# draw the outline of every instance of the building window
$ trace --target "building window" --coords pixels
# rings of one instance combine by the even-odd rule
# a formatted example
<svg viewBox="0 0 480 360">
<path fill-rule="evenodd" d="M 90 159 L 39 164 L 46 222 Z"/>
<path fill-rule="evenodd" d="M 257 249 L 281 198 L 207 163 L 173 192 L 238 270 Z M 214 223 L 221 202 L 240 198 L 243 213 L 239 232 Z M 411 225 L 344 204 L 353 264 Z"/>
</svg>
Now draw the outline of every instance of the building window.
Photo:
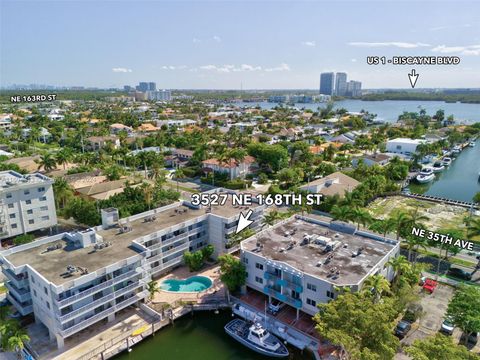
<svg viewBox="0 0 480 360">
<path fill-rule="evenodd" d="M 248 258 L 244 257 L 243 260 L 244 263 L 247 264 L 248 264 Z"/>
<path fill-rule="evenodd" d="M 264 266 L 263 268 L 263 264 L 257 263 L 256 264 L 256 268 L 260 270 L 263 270 Z"/>
<path fill-rule="evenodd" d="M 14 229 L 18 228 L 17 227 L 17 224 L 11 224 L 11 228 Z"/>
<path fill-rule="evenodd" d="M 30 223 L 28 224 L 34 224 L 34 220 L 32 219 L 31 218 L 28 222 Z"/>
<path fill-rule="evenodd" d="M 9 214 L 10 219 L 14 219 L 16 216 L 16 214 Z"/>
<path fill-rule="evenodd" d="M 327 297 L 330 297 L 328 298 L 334 299 L 335 297 L 335 296 L 334 292 L 328 291 L 326 293 Z"/>
<path fill-rule="evenodd" d="M 256 276 L 255 279 L 255 281 L 261 284 L 263 284 L 263 278 Z"/>
<path fill-rule="evenodd" d="M 8 203 L 8 208 L 13 208 L 14 206 L 13 202 L 12 204 L 11 202 L 9 205 Z"/>
<path fill-rule="evenodd" d="M 46 196 L 42 196 L 40 199 L 40 201 L 46 201 L 47 199 L 47 197 Z"/>
<path fill-rule="evenodd" d="M 313 306 L 315 307 L 316 305 L 316 301 L 309 298 L 307 298 L 306 301 L 308 305 Z"/>
<path fill-rule="evenodd" d="M 36 298 L 37 296 L 36 290 L 33 290 L 33 293 Z"/>
<path fill-rule="evenodd" d="M 25 190 L 24 193 L 26 195 L 30 194 L 30 191 L 29 190 Z"/>
<path fill-rule="evenodd" d="M 316 285 L 308 283 L 307 284 L 307 289 L 312 291 L 316 292 L 317 288 L 316 289 Z"/>
<path fill-rule="evenodd" d="M 42 221 L 46 221 L 49 220 L 49 216 L 42 216 L 41 219 Z"/>
<path fill-rule="evenodd" d="M 27 214 L 33 214 L 33 209 L 29 209 L 28 211 L 27 209 Z"/>
<path fill-rule="evenodd" d="M 48 301 L 46 301 L 47 308 L 50 309 L 50 305 Z"/>
<path fill-rule="evenodd" d="M 31 200 L 26 200 L 26 204 L 28 205 L 31 204 Z"/>
<path fill-rule="evenodd" d="M 31 279 L 32 283 L 35 283 L 34 277 L 32 275 Z"/>
<path fill-rule="evenodd" d="M 41 206 L 40 209 L 42 211 L 47 211 L 48 210 L 48 206 Z"/>
<path fill-rule="evenodd" d="M 11 193 L 7 193 L 6 196 L 7 200 L 9 198 L 12 198 L 12 194 Z"/>
<path fill-rule="evenodd" d="M 38 192 L 44 192 L 45 191 L 45 187 L 39 187 L 38 190 Z"/>
<path fill-rule="evenodd" d="M 44 287 L 44 291 L 46 295 L 47 294 L 48 296 L 48 291 L 46 287 Z"/>
</svg>

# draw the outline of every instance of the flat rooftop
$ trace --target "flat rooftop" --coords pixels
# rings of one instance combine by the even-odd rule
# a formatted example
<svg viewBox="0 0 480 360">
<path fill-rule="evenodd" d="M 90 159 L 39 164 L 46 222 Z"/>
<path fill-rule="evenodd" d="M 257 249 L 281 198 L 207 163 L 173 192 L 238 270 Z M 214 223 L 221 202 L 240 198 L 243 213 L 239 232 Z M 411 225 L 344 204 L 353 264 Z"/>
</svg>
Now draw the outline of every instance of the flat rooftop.
<svg viewBox="0 0 480 360">
<path fill-rule="evenodd" d="M 24 175 L 21 174 L 12 170 L 8 171 L 0 171 L 0 190 L 12 188 L 16 187 L 17 185 L 41 183 L 52 182 L 50 178 L 39 173 Z"/>
<path fill-rule="evenodd" d="M 393 249 L 395 245 L 378 241 L 359 235 L 354 235 L 334 230 L 326 226 L 294 218 L 286 223 L 275 226 L 242 242 L 242 249 L 256 253 L 268 259 L 285 263 L 300 271 L 337 285 L 355 285 L 382 259 Z M 334 250 L 329 252 L 324 252 L 324 245 L 318 245 L 314 243 L 314 239 L 320 239 L 338 242 Z M 310 243 L 301 244 L 306 234 L 311 237 Z M 360 255 L 352 257 L 360 248 L 363 248 Z"/>
<path fill-rule="evenodd" d="M 28 264 L 50 281 L 57 286 L 82 276 L 81 272 L 76 272 L 66 277 L 67 266 L 71 265 L 88 269 L 90 273 L 127 258 L 139 253 L 131 245 L 133 240 L 190 220 L 209 213 L 228 218 L 238 214 L 246 208 L 233 206 L 230 196 L 224 206 L 212 206 L 211 211 L 206 208 L 198 209 L 193 209 L 179 203 L 176 207 L 155 213 L 155 220 L 146 222 L 144 218 L 149 217 L 148 213 L 136 220 L 128 222 L 132 230 L 121 234 L 119 227 L 96 231 L 98 235 L 102 236 L 104 242 L 112 242 L 111 246 L 95 251 L 93 246 L 82 248 L 75 248 L 66 240 L 60 240 L 8 255 L 7 258 L 15 267 Z M 62 246 L 58 249 L 47 252 L 47 248 L 57 244 Z M 119 221 L 125 223 L 126 218 Z"/>
</svg>

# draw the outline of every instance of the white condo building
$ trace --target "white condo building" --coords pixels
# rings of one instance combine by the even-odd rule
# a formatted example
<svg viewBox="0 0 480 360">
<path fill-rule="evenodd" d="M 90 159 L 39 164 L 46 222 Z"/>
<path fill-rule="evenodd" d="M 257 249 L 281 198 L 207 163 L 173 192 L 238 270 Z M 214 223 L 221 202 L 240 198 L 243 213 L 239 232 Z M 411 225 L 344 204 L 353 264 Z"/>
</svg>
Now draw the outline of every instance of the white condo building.
<svg viewBox="0 0 480 360">
<path fill-rule="evenodd" d="M 63 348 L 65 339 L 102 321 L 113 321 L 117 312 L 147 297 L 146 285 L 151 279 L 169 271 L 183 262 L 183 254 L 187 251 L 195 251 L 209 244 L 215 247 L 215 256 L 236 249 L 229 241 L 235 231 L 242 208 L 232 204 L 232 198 L 230 194 L 227 202 L 224 206 L 196 207 L 189 202 L 183 201 L 119 220 L 118 211 L 112 208 L 102 210 L 102 225 L 79 232 L 59 234 L 0 252 L 0 265 L 7 280 L 8 298 L 22 315 L 33 314 L 36 322 L 48 328 L 51 340 L 56 340 L 58 348 Z M 264 207 L 253 205 L 250 219 L 255 221 L 251 226 L 254 230 L 259 228 Z M 216 189 L 222 193 L 226 190 Z"/>
<path fill-rule="evenodd" d="M 340 290 L 347 287 L 354 291 L 360 290 L 366 278 L 371 275 L 382 274 L 389 280 L 393 279 L 394 271 L 387 264 L 388 260 L 399 255 L 399 242 L 373 234 L 356 230 L 355 226 L 339 222 L 326 222 L 311 214 L 309 217 L 295 216 L 267 229 L 262 231 L 241 243 L 241 258 L 247 269 L 247 287 L 266 295 L 270 301 L 274 298 L 296 309 L 298 318 L 300 311 L 313 315 L 318 312 L 317 304 L 327 302 L 335 298 Z"/>
<path fill-rule="evenodd" d="M 56 225 L 57 221 L 55 204 L 52 185 L 54 181 L 48 177 L 38 173 L 27 175 L 23 175 L 13 171 L 2 171 L 0 174 L 0 239 L 8 238 L 41 229 L 49 228 Z"/>
</svg>

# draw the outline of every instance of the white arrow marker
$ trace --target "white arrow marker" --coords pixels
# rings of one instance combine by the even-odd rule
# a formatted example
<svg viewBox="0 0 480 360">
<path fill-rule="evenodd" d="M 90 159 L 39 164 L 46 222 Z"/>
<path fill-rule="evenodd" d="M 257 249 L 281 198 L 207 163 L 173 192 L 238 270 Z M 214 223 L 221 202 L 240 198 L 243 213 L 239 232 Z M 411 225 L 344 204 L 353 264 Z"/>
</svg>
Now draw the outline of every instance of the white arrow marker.
<svg viewBox="0 0 480 360">
<path fill-rule="evenodd" d="M 408 74 L 409 79 L 411 84 L 411 87 L 414 88 L 416 84 L 417 80 L 419 76 L 419 74 L 416 74 L 416 73 L 415 69 L 412 69 L 410 74 Z"/>
<path fill-rule="evenodd" d="M 252 214 L 253 212 L 254 211 L 250 209 L 244 217 L 244 213 L 240 213 L 240 215 L 237 226 L 235 234 L 237 234 L 244 229 L 254 222 L 253 220 L 249 220 L 249 218 Z"/>
</svg>

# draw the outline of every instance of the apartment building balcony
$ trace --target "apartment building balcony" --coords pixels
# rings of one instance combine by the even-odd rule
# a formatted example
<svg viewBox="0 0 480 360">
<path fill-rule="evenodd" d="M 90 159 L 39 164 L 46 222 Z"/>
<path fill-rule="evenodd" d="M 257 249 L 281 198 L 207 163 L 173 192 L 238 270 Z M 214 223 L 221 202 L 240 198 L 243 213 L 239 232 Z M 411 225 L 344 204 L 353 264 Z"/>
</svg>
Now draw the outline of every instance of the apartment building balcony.
<svg viewBox="0 0 480 360">
<path fill-rule="evenodd" d="M 276 290 L 268 285 L 266 285 L 263 290 L 265 294 L 272 296 L 278 300 L 299 309 L 302 307 L 302 301 L 298 299 L 293 298 L 288 295 Z"/>
<path fill-rule="evenodd" d="M 153 251 L 158 249 L 164 246 L 171 244 L 175 242 L 197 234 L 203 230 L 201 226 L 200 228 L 196 228 L 178 235 L 155 244 L 149 247 L 148 248 Z"/>
<path fill-rule="evenodd" d="M 7 293 L 7 298 L 22 315 L 23 316 L 25 316 L 33 312 L 33 305 L 22 305 L 21 302 L 17 301 L 11 293 Z"/>
<path fill-rule="evenodd" d="M 109 302 L 120 296 L 125 294 L 138 288 L 144 285 L 140 280 L 136 282 L 116 291 L 112 293 L 107 294 L 100 298 L 77 309 L 62 316 L 60 314 L 57 310 L 57 312 L 59 323 L 63 323 L 94 309 L 94 308 L 98 306 Z"/>
<path fill-rule="evenodd" d="M 126 280 L 138 274 L 135 269 L 128 272 L 118 276 L 114 278 L 92 287 L 73 295 L 69 297 L 58 301 L 57 305 L 59 309 L 71 304 L 88 296 L 94 293 L 111 286 L 121 281 Z"/>
<path fill-rule="evenodd" d="M 6 277 L 9 280 L 7 281 L 11 281 L 17 288 L 24 288 L 28 286 L 29 285 L 29 281 L 28 278 L 26 278 L 18 279 L 17 275 L 13 274 L 15 273 L 9 269 L 2 268 L 2 272 Z"/>
<path fill-rule="evenodd" d="M 299 293 L 303 292 L 303 286 L 293 282 L 290 280 L 283 278 L 282 279 L 280 274 L 273 273 L 275 272 L 266 271 L 264 274 L 264 279 L 271 281 L 275 284 L 295 291 Z"/>
<path fill-rule="evenodd" d="M 23 302 L 31 300 L 31 293 L 29 290 L 25 289 L 19 289 L 15 287 L 16 286 L 9 282 L 6 282 L 5 285 L 9 292 L 13 293 L 16 298 Z"/>
<path fill-rule="evenodd" d="M 143 291 L 128 298 L 117 304 L 113 305 L 107 309 L 84 320 L 66 329 L 59 331 L 63 338 L 70 336 L 79 331 L 103 319 L 116 312 L 145 298 L 147 292 Z"/>
</svg>

